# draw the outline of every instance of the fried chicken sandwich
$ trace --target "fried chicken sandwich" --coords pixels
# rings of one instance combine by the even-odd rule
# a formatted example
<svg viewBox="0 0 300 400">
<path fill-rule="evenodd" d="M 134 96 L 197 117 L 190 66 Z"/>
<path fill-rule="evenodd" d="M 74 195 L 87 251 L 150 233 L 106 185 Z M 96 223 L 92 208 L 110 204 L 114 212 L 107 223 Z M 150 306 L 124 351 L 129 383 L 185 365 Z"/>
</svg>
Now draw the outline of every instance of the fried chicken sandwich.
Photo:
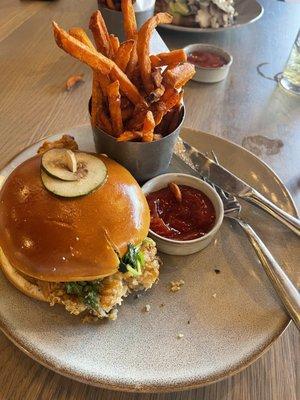
<svg viewBox="0 0 300 400">
<path fill-rule="evenodd" d="M 27 295 L 50 304 L 62 304 L 70 314 L 81 314 L 86 319 L 116 318 L 117 307 L 131 291 L 149 289 L 157 281 L 159 273 L 159 264 L 156 254 L 155 243 L 147 237 L 150 221 L 150 214 L 147 202 L 138 184 L 129 172 L 116 162 L 104 156 L 63 149 L 53 148 L 25 161 L 14 170 L 6 180 L 0 190 L 0 259 L 3 273 L 13 285 Z"/>
</svg>

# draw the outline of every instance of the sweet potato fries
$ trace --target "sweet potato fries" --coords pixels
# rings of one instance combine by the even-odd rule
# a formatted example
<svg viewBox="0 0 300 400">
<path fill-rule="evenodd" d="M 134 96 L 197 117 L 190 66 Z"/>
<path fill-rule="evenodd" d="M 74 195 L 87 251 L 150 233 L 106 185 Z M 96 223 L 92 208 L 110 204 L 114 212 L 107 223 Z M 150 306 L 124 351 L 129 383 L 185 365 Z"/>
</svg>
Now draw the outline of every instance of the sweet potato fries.
<svg viewBox="0 0 300 400">
<path fill-rule="evenodd" d="M 147 20 L 138 32 L 132 0 L 121 0 L 120 3 L 123 13 L 126 42 L 120 43 L 116 36 L 109 34 L 104 20 L 99 10 L 94 12 L 91 17 L 89 27 L 94 38 L 95 46 L 91 41 L 84 30 L 76 27 L 72 28 L 67 32 L 53 22 L 54 35 L 57 45 L 69 54 L 91 67 L 93 71 L 93 81 L 91 111 L 91 120 L 93 125 L 116 137 L 118 141 L 126 141 L 130 140 L 148 142 L 160 139 L 164 133 L 161 124 L 167 116 L 179 110 L 183 94 L 183 87 L 195 73 L 194 67 L 187 62 L 186 55 L 181 49 L 155 55 L 150 55 L 150 39 L 155 28 L 160 24 L 172 23 L 172 16 L 166 13 L 160 13 Z M 112 1 L 105 4 L 109 7 L 118 3 Z"/>
</svg>

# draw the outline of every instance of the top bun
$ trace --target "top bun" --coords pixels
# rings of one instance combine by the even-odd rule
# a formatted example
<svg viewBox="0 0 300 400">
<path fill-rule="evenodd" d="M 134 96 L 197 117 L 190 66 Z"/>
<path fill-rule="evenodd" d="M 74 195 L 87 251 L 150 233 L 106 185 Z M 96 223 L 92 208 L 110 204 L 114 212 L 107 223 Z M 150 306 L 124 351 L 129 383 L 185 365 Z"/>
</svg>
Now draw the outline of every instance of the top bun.
<svg viewBox="0 0 300 400">
<path fill-rule="evenodd" d="M 108 157 L 97 155 L 105 163 L 108 173 L 107 180 L 104 185 L 92 193 L 85 196 L 71 199 L 58 197 L 49 192 L 44 186 L 41 180 L 41 156 L 36 156 L 29 159 L 17 167 L 7 179 L 0 193 L 0 246 L 7 259 L 14 268 L 30 277 L 49 282 L 58 282 L 92 280 L 113 274 L 118 270 L 119 260 L 126 252 L 129 243 L 137 244 L 144 240 L 148 233 L 150 222 L 150 214 L 148 204 L 142 191 L 132 175 L 123 167 Z"/>
</svg>

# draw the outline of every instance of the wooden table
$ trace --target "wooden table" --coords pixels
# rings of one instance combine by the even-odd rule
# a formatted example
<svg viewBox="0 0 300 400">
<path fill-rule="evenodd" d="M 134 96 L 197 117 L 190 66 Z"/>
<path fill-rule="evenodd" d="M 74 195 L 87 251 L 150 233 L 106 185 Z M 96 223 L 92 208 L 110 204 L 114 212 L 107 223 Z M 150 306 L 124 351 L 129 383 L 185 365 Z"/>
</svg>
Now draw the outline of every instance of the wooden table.
<svg viewBox="0 0 300 400">
<path fill-rule="evenodd" d="M 210 132 L 231 140 L 253 151 L 269 164 L 283 180 L 300 205 L 299 151 L 300 111 L 300 98 L 286 93 L 279 88 L 274 81 L 262 77 L 257 71 L 257 65 L 268 62 L 262 71 L 271 77 L 282 70 L 297 31 L 299 27 L 300 13 L 299 5 L 263 0 L 265 11 L 263 18 L 255 24 L 225 33 L 207 34 L 201 36 L 170 32 L 160 30 L 169 47 L 176 47 L 199 41 L 221 45 L 232 53 L 234 61 L 228 80 L 212 85 L 190 83 L 186 90 L 187 119 L 186 126 Z M 0 134 L 1 152 L 0 167 L 4 166 L 9 159 L 25 147 L 39 139 L 72 126 L 88 123 L 87 102 L 90 93 L 91 77 L 89 70 L 57 49 L 51 34 L 50 21 L 54 19 L 65 27 L 76 26 L 87 27 L 89 17 L 96 4 L 96 0 L 63 0 L 52 2 L 34 1 L 0 0 Z M 22 353 L 0 333 L 0 400 L 31 399 L 53 400 L 72 399 L 172 400 L 296 400 L 296 362 L 299 357 L 299 336 L 291 324 L 283 335 L 261 359 L 244 371 L 222 382 L 196 390 L 182 393 L 144 395 L 109 392 L 78 383 L 63 377 L 41 366 Z M 71 92 L 64 91 L 64 84 L 69 75 L 84 71 L 86 82 Z"/>
</svg>

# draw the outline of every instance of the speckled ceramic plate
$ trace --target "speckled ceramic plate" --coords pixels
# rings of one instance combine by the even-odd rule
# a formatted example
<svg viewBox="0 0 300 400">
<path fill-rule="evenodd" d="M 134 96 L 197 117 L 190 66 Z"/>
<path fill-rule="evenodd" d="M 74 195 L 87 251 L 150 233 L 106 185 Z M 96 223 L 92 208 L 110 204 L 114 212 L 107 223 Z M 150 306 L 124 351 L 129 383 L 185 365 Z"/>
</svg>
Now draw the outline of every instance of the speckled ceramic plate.
<svg viewBox="0 0 300 400">
<path fill-rule="evenodd" d="M 238 28 L 256 21 L 262 17 L 264 10 L 262 6 L 257 1 L 253 0 L 237 0 L 235 3 L 235 8 L 238 14 L 233 25 L 227 27 L 215 28 L 204 28 L 188 27 L 169 24 L 159 26 L 167 29 L 181 32 L 200 33 L 208 33 L 224 31 L 231 29 Z"/>
<path fill-rule="evenodd" d="M 164 263 L 158 284 L 139 298 L 129 297 L 120 308 L 118 320 L 91 325 L 82 324 L 79 318 L 70 316 L 59 306 L 51 308 L 46 304 L 28 298 L 11 286 L 0 272 L 0 321 L 3 332 L 22 350 L 39 362 L 63 375 L 97 386 L 128 391 L 170 391 L 196 387 L 224 378 L 244 368 L 259 357 L 284 330 L 289 321 L 243 232 L 231 226 L 229 222 L 225 221 L 214 243 L 202 252 L 188 257 L 162 256 Z M 295 208 L 289 194 L 275 174 L 252 154 L 238 146 L 212 135 L 186 130 L 182 130 L 182 137 L 203 151 L 214 150 L 223 164 L 290 213 L 295 214 Z M 299 262 L 296 258 L 296 237 L 259 210 L 245 206 L 244 215 L 253 225 L 277 258 L 292 276 Z M 82 150 L 94 151 L 91 128 L 85 125 L 65 132 L 74 135 Z M 7 175 L 21 162 L 34 154 L 39 144 L 25 150 L 6 166 L 0 174 Z M 183 279 L 186 283 L 178 293 L 171 293 L 168 289 L 169 281 Z M 150 313 L 143 312 L 143 306 L 150 304 Z M 170 170 L 177 171 L 178 167 L 173 163 Z M 184 335 L 181 339 L 177 337 L 179 333 Z"/>
</svg>

